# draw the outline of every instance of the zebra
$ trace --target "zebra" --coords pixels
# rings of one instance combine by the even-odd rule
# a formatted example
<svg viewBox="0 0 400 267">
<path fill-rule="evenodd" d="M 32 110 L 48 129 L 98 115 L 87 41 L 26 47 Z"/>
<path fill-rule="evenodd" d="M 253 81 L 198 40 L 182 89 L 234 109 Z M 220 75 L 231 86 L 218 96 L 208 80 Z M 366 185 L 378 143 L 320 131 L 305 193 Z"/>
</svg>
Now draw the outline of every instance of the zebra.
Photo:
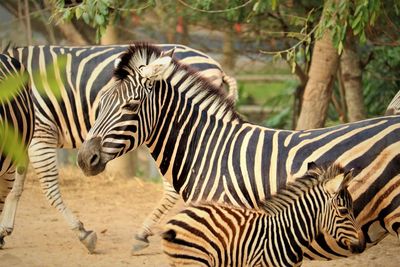
<svg viewBox="0 0 400 267">
<path fill-rule="evenodd" d="M 375 244 L 389 233 L 399 236 L 400 218 L 400 116 L 391 116 L 376 118 L 320 129 L 296 131 L 272 129 L 244 121 L 235 110 L 232 101 L 226 98 L 226 94 L 171 57 L 163 56 L 159 49 L 149 44 L 136 44 L 123 54 L 114 74 L 114 83 L 102 95 L 100 100 L 101 110 L 78 153 L 78 164 L 86 175 L 95 175 L 103 171 L 109 161 L 143 144 L 147 146 L 161 173 L 186 202 L 207 201 L 227 202 L 235 206 L 257 209 L 259 201 L 273 194 L 287 183 L 307 170 L 305 162 L 312 161 L 321 166 L 334 163 L 340 164 L 346 171 L 355 167 L 354 179 L 349 186 L 349 191 L 354 200 L 354 213 L 369 246 Z M 335 243 L 319 236 L 304 255 L 310 259 L 330 259 L 349 256 L 350 252 L 341 250 Z M 146 235 L 140 237 L 146 244 L 152 232 L 149 228 Z M 224 180 L 230 197 L 224 194 Z"/>
<path fill-rule="evenodd" d="M 355 221 L 352 199 L 347 189 L 348 184 L 352 178 L 351 171 L 345 172 L 339 165 L 334 164 L 326 168 L 317 167 L 315 163 L 310 162 L 305 175 L 288 184 L 269 198 L 260 202 L 260 209 L 256 210 L 231 206 L 219 203 L 208 203 L 192 204 L 178 213 L 167 222 L 162 235 L 162 242 L 163 250 L 171 266 L 300 266 L 303 260 L 303 252 L 318 235 L 328 235 L 345 249 L 355 253 L 361 253 L 365 248 L 365 241 L 361 230 Z"/>
<path fill-rule="evenodd" d="M 98 237 L 95 232 L 84 228 L 83 224 L 66 205 L 60 193 L 56 152 L 57 148 L 79 148 L 92 125 L 99 109 L 99 97 L 102 91 L 110 85 L 115 62 L 119 55 L 127 49 L 129 45 L 89 46 L 51 46 L 39 45 L 8 49 L 6 53 L 16 58 L 25 65 L 29 73 L 33 91 L 34 104 L 36 109 L 36 130 L 29 151 L 30 159 L 48 202 L 60 212 L 71 229 L 75 231 L 80 240 L 90 252 L 94 251 Z M 229 88 L 229 97 L 234 101 L 237 97 L 237 89 L 236 80 L 224 73 L 219 63 L 200 51 L 179 44 L 160 44 L 159 47 L 166 52 L 173 50 L 175 58 L 195 69 L 199 70 L 201 75 L 209 79 L 215 86 L 222 88 L 226 83 Z M 170 203 L 172 198 L 177 198 L 171 186 L 163 180 L 166 192 L 159 207 L 155 209 L 154 214 L 149 216 L 145 224 L 152 224 L 152 217 L 157 218 L 164 213 L 164 203 Z M 64 70 L 57 64 L 62 57 L 66 61 Z M 58 82 L 51 84 L 49 77 L 53 77 Z M 50 87 L 58 87 L 61 97 L 56 97 L 57 88 Z M 39 71 L 42 75 L 33 75 Z"/>
<path fill-rule="evenodd" d="M 4 238 L 12 233 L 14 226 L 15 216 L 18 202 L 22 192 L 26 175 L 27 159 L 27 149 L 33 136 L 34 128 L 34 108 L 31 93 L 31 89 L 27 80 L 27 75 L 23 66 L 15 59 L 4 54 L 0 54 L 0 84 L 2 91 L 1 93 L 3 97 L 0 101 L 0 134 L 1 138 L 0 149 L 0 246 L 1 249 L 5 244 Z M 6 147 L 11 145 L 16 146 L 21 146 L 22 155 L 13 155 Z M 9 86 L 16 86 L 17 91 Z M 8 93 L 3 91 L 8 89 Z"/>
</svg>

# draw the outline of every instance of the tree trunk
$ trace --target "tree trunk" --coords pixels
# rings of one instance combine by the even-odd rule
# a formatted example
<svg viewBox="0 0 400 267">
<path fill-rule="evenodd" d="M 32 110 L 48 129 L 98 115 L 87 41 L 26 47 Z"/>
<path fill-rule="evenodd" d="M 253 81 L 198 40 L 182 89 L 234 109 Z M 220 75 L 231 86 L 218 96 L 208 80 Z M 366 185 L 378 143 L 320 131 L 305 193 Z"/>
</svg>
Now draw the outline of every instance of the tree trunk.
<svg viewBox="0 0 400 267">
<path fill-rule="evenodd" d="M 100 43 L 103 45 L 109 45 L 118 43 L 118 32 L 115 26 L 110 24 L 111 25 L 108 25 L 105 32 L 101 38 Z"/>
<path fill-rule="evenodd" d="M 362 73 L 359 55 L 357 54 L 356 43 L 355 39 L 352 33 L 347 34 L 346 42 L 343 53 L 341 57 L 340 64 L 343 81 L 345 92 L 345 97 L 348 113 L 348 118 L 350 122 L 358 121 L 365 118 L 365 114 L 363 98 L 362 83 Z"/>
<path fill-rule="evenodd" d="M 228 28 L 227 31 L 224 31 L 223 46 L 223 57 L 222 64 L 224 69 L 230 71 L 228 72 L 232 72 L 235 66 L 235 51 L 234 47 L 235 35 L 233 28 Z"/>
<path fill-rule="evenodd" d="M 308 77 L 309 78 L 304 92 L 302 106 L 296 129 L 299 130 L 323 127 L 326 119 L 326 115 L 332 92 L 332 86 L 337 69 L 339 58 L 337 50 L 334 47 L 332 42 L 331 33 L 327 30 L 321 39 L 316 40 L 313 53 L 311 64 Z"/>
<path fill-rule="evenodd" d="M 26 29 L 27 43 L 28 45 L 32 45 L 32 34 L 31 21 L 29 8 L 29 4 L 28 0 L 25 0 L 24 3 L 25 18 L 26 22 Z"/>
<path fill-rule="evenodd" d="M 181 43 L 184 45 L 189 45 L 190 41 L 189 28 L 188 21 L 184 20 L 183 19 L 182 28 L 183 32 L 182 33 Z"/>
<path fill-rule="evenodd" d="M 58 26 L 58 27 L 65 37 L 69 42 L 72 45 L 86 45 L 87 43 L 83 36 L 80 33 L 75 27 L 72 23 L 68 22 L 69 23 L 60 23 Z"/>
<path fill-rule="evenodd" d="M 171 16 L 168 11 L 167 13 L 165 9 L 177 8 L 175 7 L 171 7 L 167 5 L 166 1 L 155 0 L 155 4 L 156 3 L 154 10 L 155 14 L 159 17 L 157 18 L 163 23 L 160 23 L 159 28 L 162 33 L 165 34 L 166 40 L 166 42 L 171 44 L 176 43 L 176 34 L 177 16 Z"/>
<path fill-rule="evenodd" d="M 119 177 L 130 178 L 135 176 L 136 174 L 137 151 L 137 150 L 134 151 L 128 152 L 128 153 L 120 157 L 113 160 L 108 163 L 106 169 L 106 173 L 114 177 Z"/>
</svg>

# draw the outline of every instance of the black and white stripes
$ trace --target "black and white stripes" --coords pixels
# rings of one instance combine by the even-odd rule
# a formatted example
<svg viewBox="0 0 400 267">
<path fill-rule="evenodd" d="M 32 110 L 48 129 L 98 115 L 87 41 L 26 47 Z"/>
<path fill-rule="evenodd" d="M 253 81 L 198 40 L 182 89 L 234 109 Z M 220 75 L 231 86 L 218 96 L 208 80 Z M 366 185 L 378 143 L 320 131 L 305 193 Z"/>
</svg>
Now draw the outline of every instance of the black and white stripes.
<svg viewBox="0 0 400 267">
<path fill-rule="evenodd" d="M 18 202 L 23 189 L 28 159 L 27 150 L 33 136 L 35 122 L 34 113 L 34 107 L 31 94 L 31 89 L 27 80 L 28 76 L 23 66 L 15 59 L 0 53 L 0 81 L 2 98 L 0 100 L 0 186 L 0 249 L 4 244 L 4 237 L 10 234 L 13 230 L 16 211 Z M 16 154 L 15 150 L 21 152 Z"/>
<path fill-rule="evenodd" d="M 355 253 L 361 253 L 365 247 L 365 241 L 363 235 L 354 218 L 352 200 L 347 188 L 352 174 L 346 173 L 339 166 L 333 165 L 326 169 L 314 166 L 302 177 L 289 184 L 274 195 L 260 204 L 260 209 L 256 210 L 214 203 L 193 204 L 181 211 L 166 223 L 162 236 L 163 250 L 172 266 L 266 266 L 298 266 L 302 263 L 304 251 L 318 235 L 326 235 L 333 239 L 344 248 Z"/>
<path fill-rule="evenodd" d="M 129 64 L 119 66 L 116 72 L 134 66 L 141 71 L 131 72 L 132 77 L 118 81 L 108 89 L 110 94 L 101 99 L 102 110 L 78 155 L 79 164 L 85 173 L 92 175 L 102 171 L 109 160 L 135 148 L 142 143 L 148 147 L 164 177 L 186 201 L 211 200 L 230 203 L 242 207 L 258 207 L 259 201 L 273 194 L 292 179 L 305 173 L 307 169 L 306 162 L 314 161 L 319 165 L 338 163 L 347 170 L 354 168 L 355 179 L 348 188 L 354 200 L 355 215 L 369 243 L 374 244 L 379 241 L 388 233 L 398 235 L 400 227 L 400 185 L 400 116 L 393 116 L 378 118 L 327 128 L 304 131 L 290 131 L 270 129 L 243 121 L 233 108 L 231 101 L 226 100 L 226 95 L 177 61 L 165 58 L 156 47 L 145 45 L 138 45 L 128 50 L 125 55 L 130 58 Z M 336 244 L 318 237 L 305 255 L 311 258 L 332 258 L 349 255 L 349 251 L 344 251 Z M 144 91 L 145 98 L 141 99 L 139 108 L 132 112 L 122 108 L 136 95 L 143 96 Z M 151 232 L 151 227 L 144 227 L 145 231 L 139 238 L 144 241 Z M 119 86 L 123 83 L 131 84 L 128 90 Z M 118 101 L 110 102 L 111 92 Z"/>
<path fill-rule="evenodd" d="M 70 227 L 74 230 L 90 252 L 94 250 L 96 243 L 96 236 L 94 232 L 85 230 L 82 224 L 66 205 L 61 196 L 58 179 L 58 172 L 56 152 L 57 148 L 79 148 L 93 124 L 99 109 L 99 101 L 101 93 L 111 82 L 115 61 L 118 56 L 127 49 L 128 45 L 115 45 L 113 46 L 90 46 L 82 47 L 60 46 L 33 46 L 11 49 L 6 52 L 16 58 L 25 65 L 29 73 L 34 97 L 34 103 L 36 110 L 36 129 L 29 151 L 31 162 L 39 179 L 49 203 L 61 213 Z M 196 69 L 205 77 L 209 79 L 222 90 L 223 82 L 230 82 L 233 96 L 236 91 L 236 84 L 222 70 L 220 65 L 206 54 L 182 45 L 173 45 L 168 44 L 159 46 L 163 51 L 174 50 L 176 58 Z M 60 60 L 65 61 L 65 68 L 57 64 Z M 59 92 L 60 97 L 54 92 Z M 167 200 L 171 195 L 166 195 Z M 52 77 L 55 81 L 50 82 Z M 33 75 L 39 73 L 43 75 Z"/>
</svg>

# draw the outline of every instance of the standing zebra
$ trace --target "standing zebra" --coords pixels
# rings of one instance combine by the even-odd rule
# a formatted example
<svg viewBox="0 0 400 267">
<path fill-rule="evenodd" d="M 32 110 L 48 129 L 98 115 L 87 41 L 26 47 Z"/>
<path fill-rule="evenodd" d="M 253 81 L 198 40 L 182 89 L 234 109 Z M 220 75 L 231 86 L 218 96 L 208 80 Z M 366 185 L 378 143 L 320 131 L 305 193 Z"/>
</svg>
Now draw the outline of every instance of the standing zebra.
<svg viewBox="0 0 400 267">
<path fill-rule="evenodd" d="M 93 46 L 81 47 L 59 46 L 32 46 L 10 49 L 6 51 L 25 65 L 30 75 L 36 112 L 36 130 L 29 151 L 30 159 L 49 203 L 61 213 L 68 224 L 77 234 L 80 240 L 90 252 L 94 250 L 97 238 L 95 232 L 86 230 L 83 225 L 64 203 L 60 193 L 56 152 L 57 148 L 79 148 L 92 125 L 99 110 L 99 95 L 110 83 L 116 58 L 127 49 L 128 45 L 113 45 L 111 46 Z M 198 70 L 201 75 L 209 79 L 219 88 L 225 83 L 229 84 L 230 98 L 236 99 L 236 81 L 223 72 L 220 65 L 206 54 L 182 45 L 165 44 L 157 46 L 164 51 L 174 50 L 174 56 L 182 62 Z M 177 195 L 172 186 L 164 181 L 165 193 L 160 205 L 145 223 L 150 225 L 155 218 L 159 218 L 168 207 L 168 203 L 176 201 Z M 65 72 L 56 64 L 61 57 L 66 57 Z M 58 88 L 50 88 L 51 84 L 48 77 L 55 77 Z M 61 98 L 55 96 L 55 91 L 60 91 Z M 40 72 L 41 76 L 31 75 Z"/>
<path fill-rule="evenodd" d="M 0 53 L 0 85 L 2 85 L 2 90 L 10 90 L 6 93 L 1 91 L 2 96 L 9 95 L 9 97 L 0 99 L 0 214 L 0 248 L 4 247 L 4 237 L 12 233 L 14 225 L 16 211 L 19 199 L 23 189 L 26 173 L 27 161 L 28 157 L 27 153 L 27 149 L 33 136 L 34 126 L 34 108 L 30 88 L 24 80 L 28 77 L 23 66 L 15 59 Z M 25 154 L 18 156 L 26 158 L 16 158 L 9 150 L 11 145 L 14 151 L 15 146 L 21 146 L 21 150 Z M 6 85 L 10 85 L 11 78 L 18 90 L 3 87 Z"/>
<path fill-rule="evenodd" d="M 356 169 L 355 178 L 348 188 L 354 202 L 354 213 L 369 244 L 375 244 L 388 233 L 400 235 L 400 116 L 391 116 L 367 120 L 326 128 L 301 131 L 275 130 L 243 121 L 233 108 L 232 101 L 226 99 L 224 93 L 175 60 L 165 56 L 154 46 L 139 43 L 123 54 L 115 73 L 115 82 L 102 96 L 100 101 L 102 108 L 95 122 L 78 154 L 78 163 L 86 175 L 94 175 L 104 170 L 107 162 L 143 144 L 148 147 L 162 174 L 186 202 L 207 201 L 227 202 L 236 206 L 257 208 L 259 201 L 273 194 L 292 179 L 305 173 L 307 169 L 305 162 L 313 161 L 320 166 L 336 162 L 348 170 L 352 168 Z M 315 259 L 328 259 L 350 255 L 334 243 L 319 236 L 305 255 Z M 228 190 L 229 200 L 224 192 L 224 182 Z M 149 229 L 142 242 L 148 242 Z"/>
<path fill-rule="evenodd" d="M 361 253 L 365 248 L 365 242 L 362 232 L 354 220 L 352 200 L 347 188 L 348 184 L 352 178 L 351 173 L 344 173 L 343 169 L 337 165 L 332 165 L 325 169 L 310 163 L 310 168 L 304 176 L 287 185 L 285 189 L 281 189 L 274 195 L 260 203 L 260 210 L 247 209 L 214 203 L 197 204 L 189 206 L 169 220 L 162 235 L 163 250 L 172 266 L 276 266 L 300 266 L 303 260 L 303 252 L 318 235 L 328 235 L 344 248 L 354 253 Z"/>
</svg>

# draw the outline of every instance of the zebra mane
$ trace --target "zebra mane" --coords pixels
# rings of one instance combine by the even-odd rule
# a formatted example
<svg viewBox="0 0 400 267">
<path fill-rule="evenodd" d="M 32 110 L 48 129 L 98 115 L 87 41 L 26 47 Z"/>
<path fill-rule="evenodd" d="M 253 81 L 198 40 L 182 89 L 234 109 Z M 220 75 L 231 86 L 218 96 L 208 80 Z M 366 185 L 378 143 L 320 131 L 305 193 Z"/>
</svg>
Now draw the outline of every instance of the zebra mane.
<svg viewBox="0 0 400 267">
<path fill-rule="evenodd" d="M 214 85 L 209 80 L 205 78 L 196 70 L 191 67 L 181 63 L 172 56 L 171 66 L 173 65 L 172 75 L 179 74 L 183 74 L 183 79 L 190 77 L 192 86 L 195 84 L 197 88 L 196 95 L 201 95 L 211 103 L 212 103 L 213 107 L 218 108 L 222 107 L 223 114 L 229 114 L 232 120 L 237 119 L 242 120 L 241 116 L 236 111 L 234 107 L 234 100 L 228 96 L 228 93 Z M 114 71 L 114 78 L 118 81 L 125 81 L 130 82 L 126 79 L 130 72 L 138 70 L 139 66 L 148 64 L 161 56 L 163 52 L 156 46 L 146 43 L 135 43 L 129 47 L 120 57 L 120 61 Z"/>
<path fill-rule="evenodd" d="M 294 202 L 317 185 L 323 182 L 335 178 L 338 174 L 344 173 L 344 169 L 338 164 L 333 164 L 328 167 L 315 167 L 307 171 L 303 176 L 296 179 L 292 182 L 288 183 L 285 188 L 280 189 L 277 193 L 263 200 L 259 203 L 261 210 L 267 213 L 272 214 L 277 214 L 284 209 L 290 206 Z"/>
<path fill-rule="evenodd" d="M 17 47 L 10 41 L 8 42 L 7 42 L 5 46 L 2 44 L 2 49 L 1 47 L 2 52 L 0 53 L 5 54 L 9 49 L 13 49 Z"/>
</svg>

